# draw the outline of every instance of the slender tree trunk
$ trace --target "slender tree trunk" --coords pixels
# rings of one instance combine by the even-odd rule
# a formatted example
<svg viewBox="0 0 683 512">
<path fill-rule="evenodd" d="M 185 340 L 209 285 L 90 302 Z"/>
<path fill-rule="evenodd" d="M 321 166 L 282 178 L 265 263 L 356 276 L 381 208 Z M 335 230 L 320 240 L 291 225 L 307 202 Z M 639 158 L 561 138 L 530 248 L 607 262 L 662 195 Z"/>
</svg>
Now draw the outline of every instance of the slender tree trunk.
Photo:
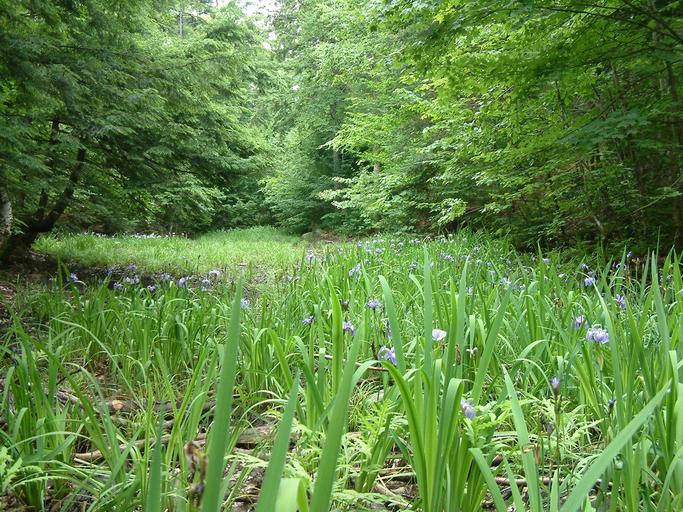
<svg viewBox="0 0 683 512">
<path fill-rule="evenodd" d="M 11 228 L 13 220 L 11 201 L 5 187 L 0 185 L 0 261 L 3 259 L 3 255 L 8 251 L 10 238 L 11 238 Z"/>
</svg>

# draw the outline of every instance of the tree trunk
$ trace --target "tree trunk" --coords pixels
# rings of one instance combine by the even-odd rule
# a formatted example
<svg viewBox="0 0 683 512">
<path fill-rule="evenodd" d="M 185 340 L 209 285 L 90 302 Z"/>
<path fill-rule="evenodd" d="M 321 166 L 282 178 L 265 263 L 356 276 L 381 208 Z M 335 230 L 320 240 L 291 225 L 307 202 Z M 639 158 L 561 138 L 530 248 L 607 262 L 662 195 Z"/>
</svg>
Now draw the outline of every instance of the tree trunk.
<svg viewBox="0 0 683 512">
<path fill-rule="evenodd" d="M 4 186 L 0 186 L 0 260 L 2 262 L 4 254 L 8 251 L 11 234 L 11 228 L 13 220 L 11 202 L 8 194 Z"/>
<path fill-rule="evenodd" d="M 85 163 L 86 151 L 84 147 L 80 147 L 77 153 L 76 162 L 69 176 L 69 182 L 49 213 L 45 213 L 47 205 L 47 193 L 42 194 L 34 219 L 28 222 L 23 233 L 12 235 L 7 239 L 0 253 L 0 262 L 5 262 L 14 254 L 18 251 L 28 251 L 37 238 L 40 234 L 50 232 L 68 206 L 75 192 L 75 187 L 79 180 Z"/>
</svg>

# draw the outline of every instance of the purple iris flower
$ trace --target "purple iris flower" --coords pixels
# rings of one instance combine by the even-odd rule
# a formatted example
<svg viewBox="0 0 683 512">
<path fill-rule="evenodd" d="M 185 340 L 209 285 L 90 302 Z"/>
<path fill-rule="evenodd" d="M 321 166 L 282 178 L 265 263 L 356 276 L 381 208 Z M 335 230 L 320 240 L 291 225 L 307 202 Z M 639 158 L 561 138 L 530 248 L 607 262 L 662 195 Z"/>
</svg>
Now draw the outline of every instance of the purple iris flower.
<svg viewBox="0 0 683 512">
<path fill-rule="evenodd" d="M 432 338 L 433 340 L 438 342 L 443 341 L 446 337 L 448 332 L 440 329 L 433 329 L 432 334 Z"/>
<path fill-rule="evenodd" d="M 575 329 L 579 329 L 582 327 L 588 328 L 589 324 L 587 320 L 581 315 L 580 315 L 575 318 L 574 323 L 574 327 Z"/>
<path fill-rule="evenodd" d="M 553 376 L 550 381 L 550 384 L 554 394 L 555 394 L 556 397 L 558 395 L 561 382 L 558 376 Z"/>
<path fill-rule="evenodd" d="M 617 294 L 615 297 L 615 300 L 620 308 L 622 309 L 626 309 L 626 300 L 624 295 Z"/>
<path fill-rule="evenodd" d="M 123 281 L 125 284 L 129 284 L 131 285 L 140 283 L 139 282 L 139 277 L 136 275 L 132 276 L 134 277 L 124 277 Z"/>
<path fill-rule="evenodd" d="M 244 298 L 242 298 L 240 302 L 240 305 L 242 309 L 245 309 L 249 307 L 250 306 L 250 302 L 248 299 Z"/>
<path fill-rule="evenodd" d="M 395 349 L 390 347 L 382 346 L 378 352 L 378 359 L 383 359 L 390 362 L 394 365 L 396 365 L 396 358 Z"/>
<path fill-rule="evenodd" d="M 119 291 L 123 290 L 124 287 L 122 283 L 118 282 L 114 282 L 113 285 L 113 289 Z"/>
<path fill-rule="evenodd" d="M 354 336 L 355 334 L 355 329 L 352 323 L 348 321 L 344 321 L 342 326 L 342 330 L 345 332 L 349 332 L 350 336 Z"/>
<path fill-rule="evenodd" d="M 584 279 L 584 283 L 586 287 L 591 287 L 595 285 L 595 280 L 593 277 L 589 276 Z"/>
<path fill-rule="evenodd" d="M 78 282 L 78 276 L 74 273 L 70 273 L 70 280 L 75 283 L 76 282 Z"/>
<path fill-rule="evenodd" d="M 306 326 L 311 325 L 315 319 L 315 317 L 314 315 L 310 315 L 302 320 L 302 324 Z"/>
<path fill-rule="evenodd" d="M 188 275 L 187 276 L 181 277 L 178 281 L 178 286 L 181 287 L 185 287 L 187 282 L 189 279 Z"/>
<path fill-rule="evenodd" d="M 588 331 L 586 335 L 586 340 L 594 342 L 600 344 L 607 344 L 609 341 L 609 334 L 607 330 L 603 328 L 599 327 L 591 327 Z"/>
<path fill-rule="evenodd" d="M 375 310 L 381 307 L 383 305 L 378 301 L 373 299 L 369 301 L 368 300 L 367 307 L 374 311 Z"/>
<path fill-rule="evenodd" d="M 356 277 L 360 275 L 361 271 L 361 266 L 362 265 L 358 264 L 352 268 L 348 271 L 348 274 L 349 278 Z"/>
</svg>

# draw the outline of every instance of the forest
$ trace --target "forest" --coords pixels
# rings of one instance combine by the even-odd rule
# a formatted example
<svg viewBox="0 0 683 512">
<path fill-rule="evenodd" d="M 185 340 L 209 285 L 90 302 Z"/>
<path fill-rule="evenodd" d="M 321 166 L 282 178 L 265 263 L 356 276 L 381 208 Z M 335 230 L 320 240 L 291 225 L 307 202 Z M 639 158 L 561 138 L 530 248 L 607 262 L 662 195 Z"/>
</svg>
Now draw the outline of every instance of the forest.
<svg viewBox="0 0 683 512">
<path fill-rule="evenodd" d="M 252 19 L 231 3 L 219 8 L 203 1 L 5 1 L 0 6 L 1 42 L 0 137 L 3 252 L 17 251 L 54 229 L 104 232 L 160 231 L 196 234 L 218 229 L 274 224 L 294 233 L 328 230 L 357 236 L 375 232 L 451 233 L 464 226 L 510 236 L 522 247 L 628 242 L 645 250 L 658 242 L 670 246 L 680 241 L 683 114 L 681 103 L 681 4 L 674 1 L 610 1 L 588 6 L 584 1 L 340 1 L 283 0 L 270 18 Z"/>
<path fill-rule="evenodd" d="M 188 511 L 324 512 L 333 511 L 499 512 L 676 511 L 683 505 L 683 0 L 0 0 L 0 511 Z"/>
</svg>

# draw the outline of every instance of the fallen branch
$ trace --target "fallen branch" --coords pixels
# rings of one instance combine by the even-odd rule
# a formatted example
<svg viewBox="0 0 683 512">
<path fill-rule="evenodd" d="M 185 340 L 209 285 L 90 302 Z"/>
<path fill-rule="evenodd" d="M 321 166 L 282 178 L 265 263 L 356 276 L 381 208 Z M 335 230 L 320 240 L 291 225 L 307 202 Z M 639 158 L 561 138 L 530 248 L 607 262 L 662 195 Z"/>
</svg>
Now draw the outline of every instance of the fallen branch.
<svg viewBox="0 0 683 512">
<path fill-rule="evenodd" d="M 414 473 L 399 472 L 410 468 L 404 467 L 400 468 L 387 468 L 379 471 L 379 476 L 386 477 L 395 480 L 408 483 L 416 483 L 416 479 Z M 518 487 L 527 487 L 528 483 L 527 479 L 521 478 L 510 480 L 509 478 L 501 477 L 496 477 L 495 480 L 498 485 L 503 486 L 510 486 L 514 484 Z M 552 484 L 552 478 L 548 477 L 540 477 L 539 479 L 542 484 L 548 486 Z M 594 489 L 602 487 L 602 482 L 599 478 L 595 483 L 593 487 Z M 607 485 L 611 488 L 611 482 Z"/>
<path fill-rule="evenodd" d="M 385 368 L 380 366 L 372 366 L 368 367 L 368 370 L 381 372 L 385 372 L 389 371 Z M 329 360 L 333 360 L 333 355 L 325 354 L 325 358 Z M 357 368 L 358 367 L 362 366 L 363 363 L 357 362 L 355 364 Z"/>
<path fill-rule="evenodd" d="M 270 424 L 245 430 L 238 440 L 236 446 L 243 448 L 248 447 L 254 447 L 267 438 L 274 431 L 274 427 Z M 97 462 L 105 458 L 100 450 L 95 450 L 90 452 L 76 453 L 74 456 L 74 460 L 82 462 Z M 192 440 L 199 446 L 203 446 L 206 441 L 207 433 L 200 433 Z M 131 445 L 139 449 L 143 449 L 147 442 L 144 438 L 136 441 Z M 168 444 L 171 438 L 171 434 L 166 434 L 161 437 L 161 442 L 164 446 Z M 124 450 L 129 447 L 129 443 L 120 443 L 119 449 Z M 150 440 L 150 447 L 154 445 L 156 441 Z"/>
</svg>

